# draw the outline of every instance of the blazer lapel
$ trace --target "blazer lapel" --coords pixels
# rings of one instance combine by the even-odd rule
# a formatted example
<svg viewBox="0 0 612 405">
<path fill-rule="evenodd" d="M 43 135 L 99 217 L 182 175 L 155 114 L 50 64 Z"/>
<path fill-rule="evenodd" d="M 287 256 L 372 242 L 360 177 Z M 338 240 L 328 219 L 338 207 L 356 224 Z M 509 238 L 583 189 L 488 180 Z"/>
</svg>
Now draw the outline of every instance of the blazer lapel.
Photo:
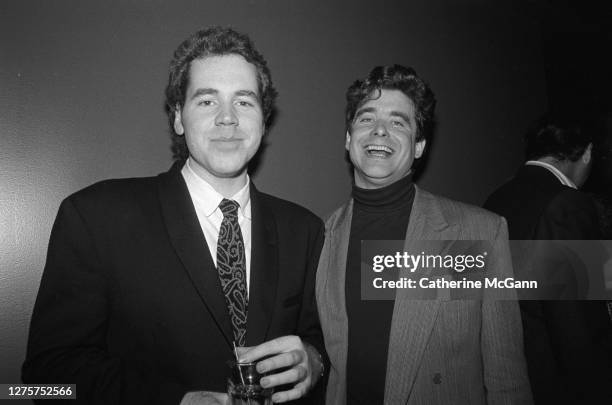
<svg viewBox="0 0 612 405">
<path fill-rule="evenodd" d="M 353 200 L 351 200 L 343 213 L 339 216 L 337 221 L 332 228 L 329 236 L 330 240 L 330 260 L 328 265 L 327 278 L 327 299 L 336 314 L 334 321 L 338 322 L 338 337 L 342 343 L 340 347 L 343 353 L 338 353 L 343 360 L 341 364 L 346 368 L 346 361 L 348 342 L 348 319 L 346 310 L 345 291 L 346 265 L 350 235 L 351 222 L 352 216 Z"/>
<path fill-rule="evenodd" d="M 319 313 L 324 330 L 325 344 L 331 364 L 327 394 L 327 403 L 334 404 L 346 403 L 346 373 L 348 338 L 348 320 L 346 311 L 345 292 L 345 284 L 346 264 L 352 215 L 353 200 L 351 201 L 341 209 L 340 213 L 326 224 L 326 234 L 324 246 L 320 258 L 317 276 L 317 297 Z"/>
<path fill-rule="evenodd" d="M 440 304 L 438 300 L 425 298 L 420 300 L 406 299 L 409 293 L 414 298 L 414 292 L 410 292 L 399 289 L 397 293 L 393 313 L 388 354 L 384 404 L 402 404 L 406 403 L 410 395 L 420 365 L 421 359 L 434 324 Z M 419 252 L 424 249 L 421 241 L 432 240 L 453 240 L 457 237 L 456 227 L 448 225 L 436 197 L 416 187 L 415 198 L 407 230 L 404 249 L 408 252 Z M 409 275 L 400 273 L 400 277 Z M 436 254 L 442 252 L 430 252 Z"/>
<path fill-rule="evenodd" d="M 277 233 L 275 217 L 268 207 L 262 204 L 260 194 L 251 182 L 250 189 L 251 199 L 252 235 L 250 283 L 246 341 L 248 347 L 265 342 L 272 318 L 277 294 L 279 269 L 277 250 Z"/>
<path fill-rule="evenodd" d="M 171 243 L 200 297 L 222 332 L 229 346 L 232 347 L 233 334 L 225 299 L 221 289 L 220 282 L 196 213 L 186 185 L 180 171 L 179 163 L 175 163 L 169 172 L 160 174 L 158 190 L 162 213 Z"/>
</svg>

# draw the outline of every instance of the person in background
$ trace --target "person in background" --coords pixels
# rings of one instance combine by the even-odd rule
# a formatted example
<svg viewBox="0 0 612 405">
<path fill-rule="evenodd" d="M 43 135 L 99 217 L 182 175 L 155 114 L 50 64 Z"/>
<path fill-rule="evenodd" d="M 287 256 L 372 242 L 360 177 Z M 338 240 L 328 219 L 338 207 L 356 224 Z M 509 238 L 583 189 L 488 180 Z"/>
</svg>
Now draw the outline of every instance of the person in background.
<svg viewBox="0 0 612 405">
<path fill-rule="evenodd" d="M 601 233 L 597 208 L 592 198 L 578 189 L 586 182 L 591 169 L 593 149 L 593 135 L 572 116 L 549 113 L 536 122 L 525 136 L 526 162 L 518 171 L 514 177 L 494 191 L 485 202 L 484 207 L 504 217 L 508 221 L 510 239 L 518 240 L 601 240 Z M 534 399 L 537 404 L 563 404 L 608 403 L 612 398 L 612 327 L 604 301 L 532 300 L 520 302 L 524 336 L 525 351 Z M 521 268 L 526 260 L 524 251 L 517 256 L 516 266 Z M 541 265 L 531 271 L 542 271 Z"/>
</svg>

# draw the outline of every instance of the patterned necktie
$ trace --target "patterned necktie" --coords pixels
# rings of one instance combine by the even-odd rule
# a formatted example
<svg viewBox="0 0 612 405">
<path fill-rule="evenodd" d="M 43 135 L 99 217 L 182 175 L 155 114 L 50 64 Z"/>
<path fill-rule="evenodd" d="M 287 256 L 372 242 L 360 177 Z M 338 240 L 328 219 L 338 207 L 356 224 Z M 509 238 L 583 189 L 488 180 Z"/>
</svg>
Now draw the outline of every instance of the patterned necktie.
<svg viewBox="0 0 612 405">
<path fill-rule="evenodd" d="M 219 206 L 223 214 L 223 218 L 220 229 L 217 247 L 217 268 L 219 277 L 228 308 L 233 330 L 234 339 L 237 346 L 245 346 L 248 299 L 246 285 L 246 265 L 244 244 L 237 214 L 239 204 L 233 200 L 223 199 Z"/>
</svg>

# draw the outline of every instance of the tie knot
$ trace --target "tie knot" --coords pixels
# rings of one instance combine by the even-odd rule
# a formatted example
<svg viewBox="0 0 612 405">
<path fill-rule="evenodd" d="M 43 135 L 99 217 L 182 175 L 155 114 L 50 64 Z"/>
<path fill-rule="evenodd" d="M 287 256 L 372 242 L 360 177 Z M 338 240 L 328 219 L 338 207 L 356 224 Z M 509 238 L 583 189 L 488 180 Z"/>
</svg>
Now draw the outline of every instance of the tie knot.
<svg viewBox="0 0 612 405">
<path fill-rule="evenodd" d="M 219 205 L 224 217 L 236 217 L 239 206 L 239 205 L 236 201 L 227 199 L 223 199 Z"/>
</svg>

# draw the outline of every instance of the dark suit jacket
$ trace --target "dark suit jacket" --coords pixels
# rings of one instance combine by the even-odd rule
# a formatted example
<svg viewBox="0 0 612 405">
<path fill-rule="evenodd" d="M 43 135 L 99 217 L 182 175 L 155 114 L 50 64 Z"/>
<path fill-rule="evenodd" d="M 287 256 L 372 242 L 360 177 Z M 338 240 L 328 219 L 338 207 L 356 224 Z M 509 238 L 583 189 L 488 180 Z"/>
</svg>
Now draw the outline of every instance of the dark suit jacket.
<svg viewBox="0 0 612 405">
<path fill-rule="evenodd" d="M 535 402 L 543 404 L 551 403 L 564 404 L 599 403 L 603 400 L 612 400 L 611 384 L 612 378 L 612 329 L 604 303 L 595 301 L 522 301 L 521 307 L 525 344 L 525 351 Z M 536 166 L 523 166 L 516 176 L 493 193 L 486 202 L 484 207 L 505 217 L 508 222 L 510 239 L 523 240 L 565 240 L 600 239 L 596 207 L 591 198 L 586 194 L 561 184 L 555 176 L 544 168 Z"/>
<path fill-rule="evenodd" d="M 171 170 L 156 177 L 105 181 L 77 192 L 62 203 L 52 231 L 46 264 L 32 318 L 26 360 L 23 367 L 23 381 L 29 383 L 76 383 L 79 402 L 89 404 L 147 403 L 178 404 L 187 391 L 204 390 L 225 392 L 229 368 L 226 361 L 233 359 L 231 324 L 217 273 L 179 167 L 175 165 Z M 324 353 L 314 294 L 315 273 L 323 238 L 322 221 L 304 208 L 257 191 L 251 183 L 252 225 L 252 252 L 248 319 L 246 341 L 249 346 L 283 335 L 298 335 Z"/>
</svg>

